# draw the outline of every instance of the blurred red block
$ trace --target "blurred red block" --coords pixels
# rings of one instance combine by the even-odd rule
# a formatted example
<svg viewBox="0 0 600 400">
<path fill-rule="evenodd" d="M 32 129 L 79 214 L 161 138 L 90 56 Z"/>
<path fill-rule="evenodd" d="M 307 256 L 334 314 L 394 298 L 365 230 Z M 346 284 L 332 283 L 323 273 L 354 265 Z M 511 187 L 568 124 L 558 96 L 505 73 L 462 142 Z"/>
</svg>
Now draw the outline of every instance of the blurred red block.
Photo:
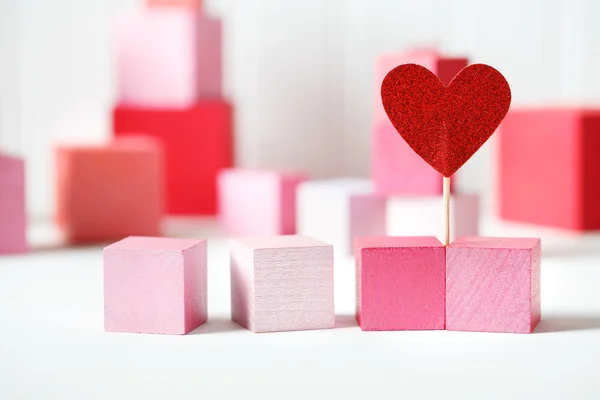
<svg viewBox="0 0 600 400">
<path fill-rule="evenodd" d="M 122 106 L 117 106 L 113 113 L 113 129 L 116 137 L 138 134 L 157 139 L 163 144 L 166 156 L 166 194 L 167 210 L 168 214 L 189 215 L 215 215 L 217 210 L 217 174 L 221 169 L 231 167 L 233 163 L 233 143 L 232 106 L 224 100 L 212 100 L 199 103 L 192 107 L 179 109 L 151 109 Z"/>
<path fill-rule="evenodd" d="M 600 229 L 600 159 L 600 109 L 587 109 L 565 108 L 563 109 L 523 109 L 509 112 L 501 126 L 500 139 L 500 217 L 510 220 L 581 231 Z"/>
<path fill-rule="evenodd" d="M 25 164 L 23 160 L 19 158 L 6 155 L 0 153 L 0 254 L 5 254 L 22 253 L 27 251 L 26 230 L 26 210 L 25 187 Z"/>
<path fill-rule="evenodd" d="M 132 235 L 149 236 L 157 236 L 160 232 L 160 221 L 163 211 L 163 200 L 162 151 L 159 143 L 154 141 L 138 139 L 115 141 L 107 145 L 61 146 L 56 148 L 57 176 L 57 219 L 69 243 L 83 243 L 108 241 Z"/>
<path fill-rule="evenodd" d="M 172 7 L 181 7 L 194 10 L 200 10 L 202 7 L 202 0 L 146 0 L 146 5 L 149 7 L 161 7 L 165 6 Z"/>
</svg>

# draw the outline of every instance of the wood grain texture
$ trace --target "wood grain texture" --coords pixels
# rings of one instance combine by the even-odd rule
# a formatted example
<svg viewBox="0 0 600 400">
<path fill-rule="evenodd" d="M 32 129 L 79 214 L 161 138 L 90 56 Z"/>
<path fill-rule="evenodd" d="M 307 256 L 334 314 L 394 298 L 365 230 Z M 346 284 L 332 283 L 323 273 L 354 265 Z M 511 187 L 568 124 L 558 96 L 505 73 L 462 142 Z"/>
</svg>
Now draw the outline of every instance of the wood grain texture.
<svg viewBox="0 0 600 400">
<path fill-rule="evenodd" d="M 496 238 L 464 237 L 453 242 L 447 249 L 446 314 L 446 330 L 488 332 L 531 333 L 540 319 L 540 257 L 541 245 L 540 239 L 528 238 Z"/>
<path fill-rule="evenodd" d="M 7 155 L 0 153 L 0 255 L 5 254 L 13 254 L 26 252 L 28 248 L 26 236 L 27 224 L 25 190 L 25 164 L 23 159 Z"/>
<path fill-rule="evenodd" d="M 103 145 L 73 146 L 62 145 L 56 148 L 57 184 L 57 219 L 69 243 L 85 243 L 110 241 L 133 235 L 146 236 L 155 236 L 160 234 L 160 222 L 164 212 L 163 150 L 161 144 L 156 141 L 137 138 L 119 139 Z"/>
<path fill-rule="evenodd" d="M 106 331 L 119 332 L 169 334 L 185 334 L 207 321 L 207 249 L 206 240 L 141 237 L 130 237 L 104 248 L 104 321 Z"/>
<path fill-rule="evenodd" d="M 362 330 L 440 330 L 445 328 L 445 248 L 439 240 L 433 237 L 369 237 L 371 238 L 356 238 L 357 308 L 357 320 Z"/>
<path fill-rule="evenodd" d="M 276 236 L 274 237 L 232 239 L 230 243 L 231 271 L 232 319 L 253 332 L 266 332 L 289 331 L 333 328 L 335 324 L 333 296 L 333 246 L 314 239 L 298 236 Z"/>
<path fill-rule="evenodd" d="M 366 179 L 346 178 L 303 182 L 298 188 L 297 213 L 297 222 L 298 234 L 314 237 L 324 241 L 333 244 L 335 253 L 344 256 L 352 254 L 354 238 L 360 236 L 376 236 L 385 234 L 385 198 L 375 194 L 372 182 Z"/>
<path fill-rule="evenodd" d="M 231 236 L 256 236 L 287 235 L 296 233 L 296 189 L 299 184 L 306 180 L 306 175 L 300 172 L 280 172 L 272 170 L 246 169 L 235 168 L 220 171 L 217 179 L 218 183 L 219 218 L 224 231 Z"/>
</svg>

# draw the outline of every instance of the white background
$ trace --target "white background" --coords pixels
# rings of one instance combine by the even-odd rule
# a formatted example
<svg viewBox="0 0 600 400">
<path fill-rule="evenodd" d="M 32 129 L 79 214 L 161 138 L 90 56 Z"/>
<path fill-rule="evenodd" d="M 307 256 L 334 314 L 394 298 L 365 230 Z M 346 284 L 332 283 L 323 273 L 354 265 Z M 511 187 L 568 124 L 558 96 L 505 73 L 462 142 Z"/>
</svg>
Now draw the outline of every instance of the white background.
<svg viewBox="0 0 600 400">
<path fill-rule="evenodd" d="M 316 177 L 348 175 L 368 176 L 370 167 L 370 132 L 373 103 L 373 70 L 375 55 L 385 51 L 403 50 L 415 46 L 436 46 L 447 53 L 469 55 L 472 61 L 489 63 L 504 73 L 512 86 L 515 104 L 600 101 L 600 30 L 597 23 L 600 1 L 590 0 L 207 0 L 207 10 L 225 20 L 225 93 L 237 106 L 237 159 L 240 166 L 303 167 Z M 28 163 L 28 205 L 33 217 L 47 216 L 53 208 L 52 147 L 60 140 L 93 140 L 108 137 L 110 110 L 114 102 L 114 77 L 112 65 L 110 28 L 112 19 L 124 9 L 141 6 L 133 0 L 0 0 L 0 148 L 25 156 Z M 460 187 L 482 191 L 487 204 L 493 203 L 494 139 L 462 169 Z"/>
</svg>

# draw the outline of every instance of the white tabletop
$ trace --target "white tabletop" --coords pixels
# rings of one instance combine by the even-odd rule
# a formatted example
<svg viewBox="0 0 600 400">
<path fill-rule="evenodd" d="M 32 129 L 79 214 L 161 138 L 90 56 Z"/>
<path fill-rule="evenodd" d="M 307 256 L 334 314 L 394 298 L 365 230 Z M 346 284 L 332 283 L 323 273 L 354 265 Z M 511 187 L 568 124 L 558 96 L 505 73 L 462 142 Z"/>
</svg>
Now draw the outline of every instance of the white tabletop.
<svg viewBox="0 0 600 400">
<path fill-rule="evenodd" d="M 600 236 L 581 237 L 543 231 L 542 288 L 542 321 L 532 335 L 449 332 L 361 332 L 354 319 L 354 267 L 351 259 L 337 259 L 335 276 L 337 328 L 332 330 L 262 334 L 252 334 L 229 321 L 229 273 L 227 241 L 219 236 L 213 222 L 185 223 L 178 222 L 177 236 L 209 237 L 209 322 L 187 336 L 173 336 L 105 333 L 103 329 L 102 266 L 101 247 L 62 249 L 50 244 L 28 255 L 0 257 L 0 399 L 160 399 L 182 395 L 190 399 L 222 398 L 237 395 L 241 398 L 300 398 L 387 399 L 446 398 L 469 399 L 600 399 Z M 497 228 L 491 222 L 484 233 L 493 235 L 522 233 L 527 237 L 532 233 L 520 228 Z"/>
</svg>

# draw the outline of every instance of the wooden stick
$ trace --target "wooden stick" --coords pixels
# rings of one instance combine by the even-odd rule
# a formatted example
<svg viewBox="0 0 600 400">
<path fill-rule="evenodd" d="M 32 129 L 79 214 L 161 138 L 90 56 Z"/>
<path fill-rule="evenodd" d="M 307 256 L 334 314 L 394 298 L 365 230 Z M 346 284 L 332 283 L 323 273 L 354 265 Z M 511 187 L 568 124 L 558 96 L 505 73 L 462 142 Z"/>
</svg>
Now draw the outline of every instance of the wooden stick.
<svg viewBox="0 0 600 400">
<path fill-rule="evenodd" d="M 445 220 L 445 240 L 444 242 L 445 246 L 448 246 L 450 241 L 450 177 L 443 177 L 443 198 L 445 217 L 444 222 Z"/>
</svg>

